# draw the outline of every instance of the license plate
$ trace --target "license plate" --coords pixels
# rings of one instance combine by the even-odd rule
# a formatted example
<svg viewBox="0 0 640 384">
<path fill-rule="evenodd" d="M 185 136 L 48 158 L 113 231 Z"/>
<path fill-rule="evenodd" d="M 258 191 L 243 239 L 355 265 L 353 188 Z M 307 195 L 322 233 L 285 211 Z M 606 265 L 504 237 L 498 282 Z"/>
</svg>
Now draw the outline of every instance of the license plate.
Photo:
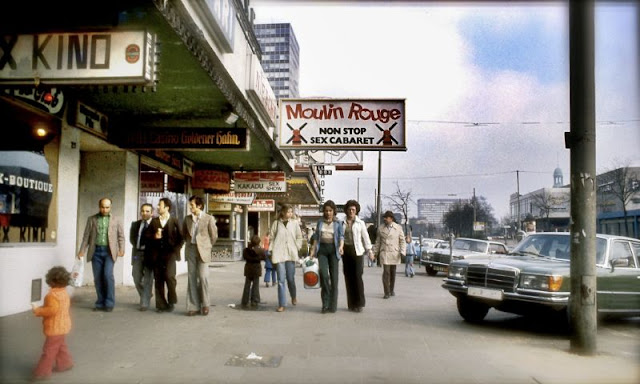
<svg viewBox="0 0 640 384">
<path fill-rule="evenodd" d="M 503 298 L 503 290 L 497 290 L 484 288 L 472 287 L 468 287 L 468 296 L 480 297 L 495 300 L 501 301 Z"/>
<path fill-rule="evenodd" d="M 436 271 L 443 272 L 447 272 L 448 270 L 449 269 L 445 266 L 435 266 L 432 268 Z"/>
</svg>

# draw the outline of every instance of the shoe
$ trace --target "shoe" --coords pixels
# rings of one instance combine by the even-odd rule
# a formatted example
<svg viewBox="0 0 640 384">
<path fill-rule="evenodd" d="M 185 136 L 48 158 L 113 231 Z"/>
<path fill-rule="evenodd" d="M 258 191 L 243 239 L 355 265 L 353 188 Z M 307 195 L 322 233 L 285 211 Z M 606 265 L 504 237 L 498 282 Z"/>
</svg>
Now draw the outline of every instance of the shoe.
<svg viewBox="0 0 640 384">
<path fill-rule="evenodd" d="M 63 368 L 55 368 L 54 371 L 57 372 L 63 372 L 71 370 L 73 367 L 73 365 Z"/>
<path fill-rule="evenodd" d="M 324 314 L 328 312 L 328 309 L 326 308 L 322 308 L 321 313 Z"/>
<path fill-rule="evenodd" d="M 199 312 L 195 311 L 188 311 L 187 314 L 187 316 L 191 317 L 196 315 Z"/>
<path fill-rule="evenodd" d="M 249 305 L 253 308 L 257 308 L 259 304 L 257 302 L 253 302 Z"/>
<path fill-rule="evenodd" d="M 113 311 L 113 307 L 105 307 L 104 311 L 107 312 L 111 312 Z"/>
<path fill-rule="evenodd" d="M 173 312 L 175 308 L 174 304 L 171 304 L 164 310 L 168 312 Z"/>
<path fill-rule="evenodd" d="M 390 296 L 387 294 L 385 294 L 383 298 L 384 299 L 389 299 Z"/>
<path fill-rule="evenodd" d="M 413 278 L 415 275 L 416 274 L 413 274 L 409 277 Z"/>
<path fill-rule="evenodd" d="M 158 313 L 162 313 L 166 311 L 166 309 L 160 308 L 156 308 L 156 312 Z"/>
<path fill-rule="evenodd" d="M 148 310 L 148 308 L 146 307 L 141 307 L 140 306 L 139 311 L 144 312 Z"/>
<path fill-rule="evenodd" d="M 285 311 L 285 307 L 278 307 L 276 310 L 276 312 L 283 312 Z"/>
<path fill-rule="evenodd" d="M 265 287 L 269 287 L 269 283 L 267 281 L 265 284 Z"/>
<path fill-rule="evenodd" d="M 391 291 L 390 296 L 395 296 L 395 294 L 396 293 L 392 292 Z"/>
<path fill-rule="evenodd" d="M 204 307 L 201 309 L 201 313 L 203 316 L 207 316 L 209 313 L 209 307 Z"/>
<path fill-rule="evenodd" d="M 297 305 L 297 299 L 296 298 L 292 298 L 292 305 Z"/>
<path fill-rule="evenodd" d="M 354 310 L 355 312 L 360 313 L 363 311 L 363 307 L 356 307 Z"/>
<path fill-rule="evenodd" d="M 328 312 L 332 313 L 336 313 L 337 310 L 335 309 L 329 309 Z"/>
</svg>

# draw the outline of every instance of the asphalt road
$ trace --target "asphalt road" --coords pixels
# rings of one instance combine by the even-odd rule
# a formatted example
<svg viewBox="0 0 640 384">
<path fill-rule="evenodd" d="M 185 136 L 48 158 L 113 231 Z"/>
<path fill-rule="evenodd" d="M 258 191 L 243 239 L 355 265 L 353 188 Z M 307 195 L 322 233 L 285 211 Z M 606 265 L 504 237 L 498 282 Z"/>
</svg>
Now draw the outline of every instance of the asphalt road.
<svg viewBox="0 0 640 384">
<path fill-rule="evenodd" d="M 138 312 L 137 295 L 132 287 L 118 287 L 116 297 L 117 304 L 113 313 L 91 312 L 95 295 L 91 286 L 74 289 L 72 308 L 73 328 L 67 341 L 76 364 L 72 371 L 54 374 L 51 383 L 419 383 L 640 383 L 640 318 L 600 322 L 598 330 L 598 354 L 589 358 L 569 353 L 569 334 L 552 323 L 491 311 L 483 324 L 468 324 L 457 313 L 454 297 L 440 287 L 443 276 L 428 277 L 421 268 L 413 279 L 405 277 L 402 266 L 397 270 L 396 297 L 382 299 L 381 268 L 365 268 L 366 309 L 361 313 L 347 312 L 343 278 L 341 274 L 338 313 L 321 315 L 320 290 L 304 290 L 299 267 L 296 274 L 299 304 L 277 314 L 277 289 L 260 287 L 263 302 L 257 310 L 238 309 L 243 285 L 243 263 L 219 263 L 210 269 L 213 306 L 209 316 L 186 317 L 184 309 L 187 276 L 178 276 L 179 305 L 175 313 Z M 29 381 L 31 371 L 38 360 L 44 338 L 40 320 L 28 312 L 0 318 L 0 383 L 23 383 Z"/>
</svg>

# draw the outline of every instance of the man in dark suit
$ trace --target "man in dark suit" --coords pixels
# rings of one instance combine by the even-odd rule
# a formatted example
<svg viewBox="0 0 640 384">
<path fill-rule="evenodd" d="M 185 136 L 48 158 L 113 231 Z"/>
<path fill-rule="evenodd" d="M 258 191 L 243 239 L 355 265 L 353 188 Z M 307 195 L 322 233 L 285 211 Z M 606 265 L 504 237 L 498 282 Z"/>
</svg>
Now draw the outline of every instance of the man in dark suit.
<svg viewBox="0 0 640 384">
<path fill-rule="evenodd" d="M 83 237 L 77 256 L 79 260 L 87 253 L 87 262 L 91 262 L 97 299 L 94 306 L 94 311 L 104 311 L 111 312 L 115 304 L 115 282 L 113 268 L 117 258 L 124 256 L 125 239 L 122 225 L 120 221 L 111 215 L 111 207 L 112 203 L 109 198 L 101 198 L 99 202 L 99 213 L 93 215 L 88 218 Z"/>
<path fill-rule="evenodd" d="M 140 298 L 140 311 L 146 311 L 149 307 L 152 294 L 153 280 L 153 269 L 143 262 L 146 248 L 145 244 L 146 242 L 145 232 L 148 228 L 152 219 L 153 206 L 147 203 L 142 205 L 140 213 L 142 219 L 132 222 L 130 229 L 130 242 L 133 248 L 132 253 L 132 275 L 136 289 Z"/>
<path fill-rule="evenodd" d="M 146 234 L 147 241 L 146 245 L 149 249 L 146 255 L 150 255 L 148 264 L 153 266 L 155 282 L 156 306 L 156 312 L 174 311 L 174 307 L 177 302 L 176 287 L 176 261 L 180 261 L 180 251 L 183 244 L 183 239 L 181 233 L 181 228 L 177 218 L 170 215 L 171 201 L 167 198 L 161 198 L 157 207 L 159 216 L 152 219 Z M 167 293 L 165 296 L 165 284 L 167 288 Z"/>
</svg>

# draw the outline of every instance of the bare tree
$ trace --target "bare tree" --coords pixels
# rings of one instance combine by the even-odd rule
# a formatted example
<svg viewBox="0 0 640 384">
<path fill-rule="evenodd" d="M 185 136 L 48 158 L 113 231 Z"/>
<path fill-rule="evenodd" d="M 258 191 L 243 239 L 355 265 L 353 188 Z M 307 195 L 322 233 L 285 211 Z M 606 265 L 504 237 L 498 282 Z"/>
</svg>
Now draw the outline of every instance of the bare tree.
<svg viewBox="0 0 640 384">
<path fill-rule="evenodd" d="M 395 182 L 396 190 L 392 195 L 384 196 L 389 202 L 389 206 L 395 211 L 399 211 L 403 214 L 405 230 L 405 233 L 408 233 L 408 216 L 409 204 L 411 203 L 416 204 L 411 197 L 411 191 L 402 191 L 400 187 L 398 182 Z"/>
<path fill-rule="evenodd" d="M 547 193 L 543 188 L 540 192 L 532 195 L 532 202 L 533 206 L 539 209 L 540 213 L 544 216 L 545 220 L 545 228 L 548 232 L 550 229 L 550 219 L 549 221 L 550 214 L 553 210 L 560 207 L 567 201 L 565 197 L 551 193 Z"/>
<path fill-rule="evenodd" d="M 606 204 L 608 197 L 610 197 L 617 202 L 621 202 L 621 208 L 623 212 L 623 221 L 625 230 L 628 234 L 627 221 L 627 205 L 632 196 L 637 192 L 637 188 L 634 188 L 634 182 L 631 178 L 629 164 L 618 167 L 613 170 L 600 175 L 598 182 L 598 188 L 599 196 L 601 201 L 600 204 Z"/>
</svg>

